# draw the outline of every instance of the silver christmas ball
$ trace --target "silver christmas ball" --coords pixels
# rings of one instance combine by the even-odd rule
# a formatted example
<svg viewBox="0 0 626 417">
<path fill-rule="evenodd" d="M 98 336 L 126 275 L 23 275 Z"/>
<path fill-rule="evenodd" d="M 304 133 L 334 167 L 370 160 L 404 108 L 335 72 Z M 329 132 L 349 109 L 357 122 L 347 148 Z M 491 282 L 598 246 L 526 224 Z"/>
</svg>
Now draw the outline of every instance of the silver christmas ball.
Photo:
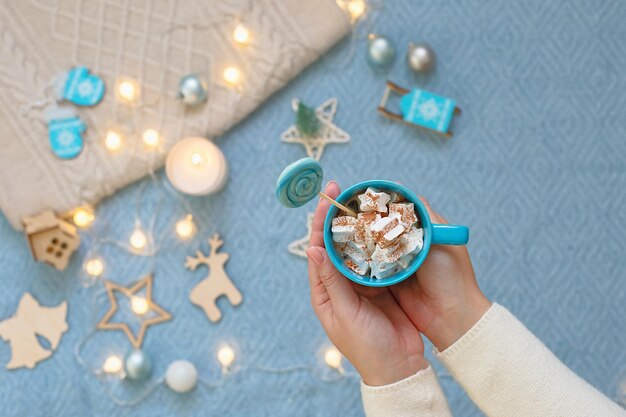
<svg viewBox="0 0 626 417">
<path fill-rule="evenodd" d="M 126 374 L 130 379 L 135 380 L 141 380 L 149 378 L 152 372 L 152 363 L 150 359 L 146 353 L 142 350 L 135 350 L 126 357 L 125 362 L 125 368 Z"/>
<path fill-rule="evenodd" d="M 417 72 L 427 72 L 434 68 L 436 61 L 436 56 L 431 47 L 423 43 L 410 43 L 407 52 L 407 63 L 411 69 Z"/>
<path fill-rule="evenodd" d="M 207 83 L 196 74 L 190 74 L 183 77 L 180 81 L 178 95 L 184 104 L 191 106 L 196 106 L 206 101 L 208 95 L 207 91 L 208 87 Z"/>
<path fill-rule="evenodd" d="M 369 62 L 376 67 L 383 68 L 389 66 L 394 61 L 396 52 L 395 47 L 389 38 L 381 35 L 369 34 L 368 37 L 368 42 L 367 57 Z"/>
</svg>

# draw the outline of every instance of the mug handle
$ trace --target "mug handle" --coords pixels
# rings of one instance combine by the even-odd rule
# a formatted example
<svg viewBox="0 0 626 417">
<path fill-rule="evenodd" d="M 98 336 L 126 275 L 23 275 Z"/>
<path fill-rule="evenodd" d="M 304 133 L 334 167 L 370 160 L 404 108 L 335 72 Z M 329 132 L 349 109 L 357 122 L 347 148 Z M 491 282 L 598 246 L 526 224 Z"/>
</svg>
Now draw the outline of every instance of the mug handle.
<svg viewBox="0 0 626 417">
<path fill-rule="evenodd" d="M 432 224 L 432 229 L 433 233 L 432 240 L 432 244 L 462 245 L 467 244 L 469 239 L 469 231 L 468 227 L 459 225 L 439 224 Z"/>
</svg>

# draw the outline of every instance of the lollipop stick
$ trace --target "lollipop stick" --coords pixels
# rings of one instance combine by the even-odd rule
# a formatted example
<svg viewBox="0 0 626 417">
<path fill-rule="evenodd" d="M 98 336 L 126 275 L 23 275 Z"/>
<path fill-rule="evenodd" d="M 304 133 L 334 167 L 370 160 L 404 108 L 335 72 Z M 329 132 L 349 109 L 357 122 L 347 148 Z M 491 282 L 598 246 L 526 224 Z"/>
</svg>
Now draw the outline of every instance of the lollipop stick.
<svg viewBox="0 0 626 417">
<path fill-rule="evenodd" d="M 322 192 L 319 192 L 319 196 L 327 200 L 332 204 L 349 215 L 353 217 L 357 217 L 357 213 L 350 209 L 339 203 Z"/>
</svg>

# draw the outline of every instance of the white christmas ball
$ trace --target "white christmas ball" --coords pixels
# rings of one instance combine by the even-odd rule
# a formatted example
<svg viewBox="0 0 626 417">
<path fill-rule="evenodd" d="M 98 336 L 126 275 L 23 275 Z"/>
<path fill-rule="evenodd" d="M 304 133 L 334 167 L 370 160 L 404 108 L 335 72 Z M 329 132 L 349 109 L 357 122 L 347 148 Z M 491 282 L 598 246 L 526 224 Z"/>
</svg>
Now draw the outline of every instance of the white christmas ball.
<svg viewBox="0 0 626 417">
<path fill-rule="evenodd" d="M 169 365 L 166 371 L 165 380 L 166 383 L 169 388 L 178 393 L 184 393 L 193 390 L 197 383 L 198 375 L 195 366 L 190 362 L 186 360 L 176 360 Z"/>
</svg>

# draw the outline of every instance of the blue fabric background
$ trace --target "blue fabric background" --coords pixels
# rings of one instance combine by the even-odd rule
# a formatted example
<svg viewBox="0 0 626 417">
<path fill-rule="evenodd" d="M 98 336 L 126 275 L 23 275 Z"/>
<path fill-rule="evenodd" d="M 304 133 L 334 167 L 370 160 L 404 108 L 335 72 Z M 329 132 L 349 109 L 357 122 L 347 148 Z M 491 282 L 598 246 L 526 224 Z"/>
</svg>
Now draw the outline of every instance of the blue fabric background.
<svg viewBox="0 0 626 417">
<path fill-rule="evenodd" d="M 228 188 L 216 197 L 189 199 L 200 224 L 200 233 L 190 244 L 173 238 L 173 222 L 185 212 L 173 197 L 166 197 L 156 229 L 163 248 L 152 267 L 146 259 L 132 257 L 112 247 L 103 248 L 108 278 L 127 284 L 153 269 L 155 273 L 155 299 L 175 316 L 173 321 L 149 329 L 144 345 L 153 358 L 158 377 L 172 360 L 186 357 L 195 363 L 204 381 L 219 377 L 213 350 L 223 340 L 236 344 L 242 370 L 214 391 L 200 387 L 189 395 L 176 395 L 162 386 L 137 407 L 124 408 L 114 405 L 104 393 L 107 387 L 122 397 L 135 395 L 142 388 L 101 382 L 78 364 L 72 351 L 104 309 L 92 300 L 93 290 L 80 286 L 80 266 L 92 234 L 106 234 L 124 241 L 132 229 L 132 207 L 142 183 L 128 187 L 100 205 L 95 227 L 83 237 L 84 245 L 65 274 L 32 261 L 23 237 L 0 218 L 0 318 L 10 317 L 24 291 L 30 291 L 47 306 L 68 298 L 70 328 L 54 356 L 33 370 L 0 371 L 0 414 L 4 416 L 209 416 L 362 416 L 357 379 L 325 384 L 308 372 L 269 374 L 252 371 L 251 366 L 319 366 L 319 351 L 327 342 L 309 306 L 305 261 L 286 252 L 286 245 L 305 234 L 306 209 L 286 210 L 274 200 L 274 183 L 283 166 L 305 155 L 301 146 L 282 143 L 278 135 L 294 122 L 289 101 L 296 96 L 315 106 L 333 95 L 341 102 L 335 122 L 353 136 L 350 144 L 329 146 L 322 158 L 327 179 L 335 178 L 343 186 L 371 178 L 399 180 L 430 200 L 450 221 L 467 224 L 471 230 L 470 250 L 480 284 L 488 296 L 510 309 L 571 368 L 614 400 L 626 378 L 626 296 L 626 208 L 626 2 L 584 0 L 507 2 L 474 0 L 427 2 L 389 1 L 373 29 L 394 39 L 400 53 L 390 74 L 374 73 L 365 63 L 363 40 L 346 68 L 336 68 L 350 48 L 345 41 L 218 141 L 231 165 Z M 448 140 L 379 117 L 375 110 L 387 77 L 405 86 L 419 86 L 457 99 L 464 113 L 453 122 L 454 138 Z M 209 247 L 205 240 L 216 230 L 225 238 L 224 251 L 232 254 L 226 270 L 244 294 L 244 303 L 235 310 L 222 300 L 224 319 L 215 326 L 186 297 L 193 286 L 206 275 L 204 270 L 188 271 L 183 268 L 184 256 Z M 427 40 L 438 54 L 438 70 L 429 76 L 413 76 L 402 58 L 409 40 Z M 98 332 L 85 347 L 86 366 L 98 367 L 106 352 L 125 352 L 129 346 L 125 338 L 115 332 Z M 460 417 L 482 415 L 435 361 L 453 412 Z M 0 343 L 0 364 L 11 357 L 8 344 Z M 160 188 L 147 184 L 147 200 L 157 200 Z M 147 205 L 142 217 L 151 216 Z"/>
</svg>

